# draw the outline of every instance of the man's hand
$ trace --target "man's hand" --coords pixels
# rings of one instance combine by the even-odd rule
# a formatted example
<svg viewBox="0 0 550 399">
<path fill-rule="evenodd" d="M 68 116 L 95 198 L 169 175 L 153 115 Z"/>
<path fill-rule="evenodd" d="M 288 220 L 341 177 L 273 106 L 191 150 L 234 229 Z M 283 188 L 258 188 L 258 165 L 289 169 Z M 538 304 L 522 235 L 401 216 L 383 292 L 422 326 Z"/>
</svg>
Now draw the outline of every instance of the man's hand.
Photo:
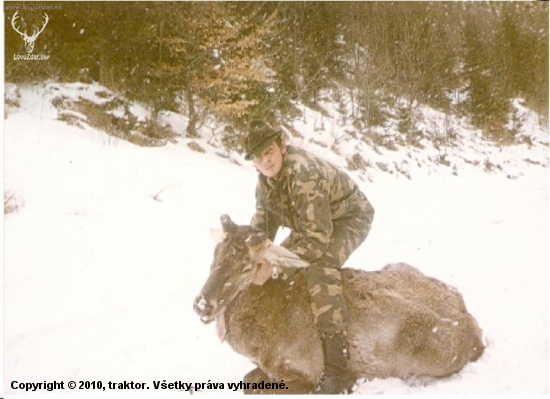
<svg viewBox="0 0 550 399">
<path fill-rule="evenodd" d="M 258 285 L 263 285 L 268 279 L 272 277 L 274 267 L 266 260 L 264 259 L 257 263 L 257 269 L 254 280 L 253 279 L 253 284 Z M 281 270 L 275 266 L 277 270 L 277 274 L 280 274 Z"/>
</svg>

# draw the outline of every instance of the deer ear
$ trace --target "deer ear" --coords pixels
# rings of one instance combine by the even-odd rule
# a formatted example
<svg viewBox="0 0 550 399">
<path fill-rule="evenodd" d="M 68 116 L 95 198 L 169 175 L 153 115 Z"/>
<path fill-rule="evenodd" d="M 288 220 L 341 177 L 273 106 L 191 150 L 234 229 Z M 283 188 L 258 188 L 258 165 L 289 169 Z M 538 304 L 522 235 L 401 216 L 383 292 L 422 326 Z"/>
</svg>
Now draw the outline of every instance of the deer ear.
<svg viewBox="0 0 550 399">
<path fill-rule="evenodd" d="M 266 237 L 264 233 L 260 232 L 253 232 L 246 238 L 245 242 L 248 248 L 251 259 L 253 264 L 254 264 L 264 259 L 263 255 L 268 247 L 271 245 L 271 241 Z"/>
<path fill-rule="evenodd" d="M 222 226 L 224 232 L 228 232 L 233 230 L 238 227 L 231 219 L 228 215 L 224 214 L 220 218 Z"/>
<path fill-rule="evenodd" d="M 249 248 L 256 247 L 260 245 L 265 242 L 267 238 L 265 234 L 261 232 L 254 232 L 249 235 L 245 241 L 245 242 Z"/>
</svg>

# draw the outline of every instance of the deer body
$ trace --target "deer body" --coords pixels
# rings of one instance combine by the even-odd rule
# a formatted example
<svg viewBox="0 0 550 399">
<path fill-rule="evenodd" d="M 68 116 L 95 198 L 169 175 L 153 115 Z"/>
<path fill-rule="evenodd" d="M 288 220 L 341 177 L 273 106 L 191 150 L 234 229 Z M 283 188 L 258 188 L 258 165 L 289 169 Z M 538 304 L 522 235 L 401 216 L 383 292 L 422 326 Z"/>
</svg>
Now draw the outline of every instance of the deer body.
<svg viewBox="0 0 550 399">
<path fill-rule="evenodd" d="M 350 269 L 342 269 L 343 286 L 348 308 L 347 338 L 350 352 L 349 366 L 358 378 L 366 379 L 396 377 L 406 380 L 412 378 L 436 378 L 448 376 L 459 371 L 470 361 L 475 361 L 484 351 L 482 333 L 475 320 L 467 311 L 461 295 L 457 290 L 435 279 L 426 276 L 413 267 L 402 263 L 385 266 L 381 271 L 372 272 Z M 324 364 L 320 338 L 313 322 L 303 271 L 299 270 L 286 279 L 271 279 L 261 286 L 252 285 L 247 279 L 255 272 L 254 259 L 260 255 L 257 249 L 263 245 L 268 252 L 271 245 L 266 246 L 248 226 L 235 226 L 233 230 L 229 229 L 224 241 L 218 245 L 210 277 L 195 302 L 195 309 L 206 323 L 217 318 L 225 327 L 225 340 L 239 353 L 249 358 L 259 368 L 246 376 L 243 381 L 263 380 L 277 382 L 284 380 L 293 391 L 284 393 L 309 393 L 321 376 Z M 276 253 L 282 253 L 279 246 Z"/>
</svg>

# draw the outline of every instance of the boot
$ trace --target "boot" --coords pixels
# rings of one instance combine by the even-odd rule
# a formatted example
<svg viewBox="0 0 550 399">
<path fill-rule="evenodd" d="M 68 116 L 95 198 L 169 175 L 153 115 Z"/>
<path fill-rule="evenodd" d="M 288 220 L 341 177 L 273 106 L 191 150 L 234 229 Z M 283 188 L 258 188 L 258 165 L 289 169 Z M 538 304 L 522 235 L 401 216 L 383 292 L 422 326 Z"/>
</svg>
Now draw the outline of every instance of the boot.
<svg viewBox="0 0 550 399">
<path fill-rule="evenodd" d="M 350 393 L 356 379 L 352 372 L 347 367 L 347 363 L 349 356 L 346 339 L 343 332 L 333 334 L 321 333 L 325 363 L 325 369 L 319 383 L 315 389 L 315 393 L 324 394 L 345 394 Z"/>
</svg>

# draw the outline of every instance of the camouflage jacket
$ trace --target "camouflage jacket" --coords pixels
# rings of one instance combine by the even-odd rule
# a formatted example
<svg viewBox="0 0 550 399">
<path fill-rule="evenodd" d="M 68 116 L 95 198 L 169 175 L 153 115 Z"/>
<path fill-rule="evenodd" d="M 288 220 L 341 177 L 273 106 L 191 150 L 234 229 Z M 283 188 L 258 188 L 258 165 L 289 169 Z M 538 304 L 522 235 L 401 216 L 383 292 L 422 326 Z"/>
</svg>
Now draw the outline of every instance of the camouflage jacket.
<svg viewBox="0 0 550 399">
<path fill-rule="evenodd" d="M 290 228 L 294 236 L 288 249 L 310 263 L 321 257 L 327 249 L 333 232 L 333 220 L 355 216 L 363 216 L 372 221 L 374 210 L 364 194 L 360 190 L 354 181 L 344 172 L 322 159 L 304 150 L 288 145 L 281 171 L 277 179 L 267 178 L 260 173 L 256 191 L 256 212 L 252 219 L 251 225 L 259 230 L 264 231 L 271 240 L 275 238 L 278 228 L 282 226 Z"/>
</svg>

